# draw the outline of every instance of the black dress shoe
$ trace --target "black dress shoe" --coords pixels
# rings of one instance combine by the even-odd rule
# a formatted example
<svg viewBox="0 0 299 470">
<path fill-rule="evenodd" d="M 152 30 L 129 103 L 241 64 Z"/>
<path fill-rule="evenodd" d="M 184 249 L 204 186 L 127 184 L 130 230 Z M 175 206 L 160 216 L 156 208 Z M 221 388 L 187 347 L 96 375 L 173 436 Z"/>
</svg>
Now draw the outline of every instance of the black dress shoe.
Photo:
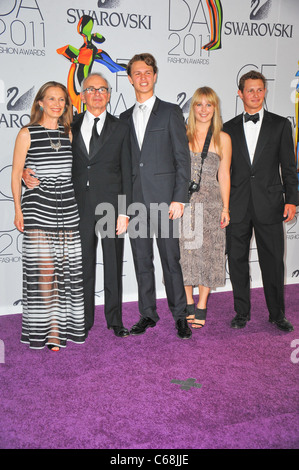
<svg viewBox="0 0 299 470">
<path fill-rule="evenodd" d="M 244 328 L 249 320 L 250 320 L 250 314 L 244 315 L 237 314 L 233 319 L 231 322 L 231 328 L 240 329 Z"/>
<path fill-rule="evenodd" d="M 141 317 L 141 319 L 131 328 L 130 333 L 132 335 L 140 335 L 144 333 L 148 327 L 152 328 L 156 326 L 156 322 L 150 318 L 148 317 Z"/>
<path fill-rule="evenodd" d="M 189 327 L 187 322 L 186 318 L 183 318 L 176 321 L 177 335 L 179 338 L 184 339 L 188 339 L 192 336 L 192 332 Z"/>
<path fill-rule="evenodd" d="M 269 318 L 269 322 L 277 326 L 277 328 L 283 331 L 288 332 L 294 331 L 294 329 L 291 323 L 285 318 L 285 317 L 281 319 L 276 321 Z"/>
<path fill-rule="evenodd" d="M 126 337 L 130 335 L 130 333 L 128 329 L 127 329 L 123 326 L 112 326 L 114 327 L 110 327 L 107 329 L 112 329 L 114 332 L 115 336 L 120 337 Z"/>
</svg>

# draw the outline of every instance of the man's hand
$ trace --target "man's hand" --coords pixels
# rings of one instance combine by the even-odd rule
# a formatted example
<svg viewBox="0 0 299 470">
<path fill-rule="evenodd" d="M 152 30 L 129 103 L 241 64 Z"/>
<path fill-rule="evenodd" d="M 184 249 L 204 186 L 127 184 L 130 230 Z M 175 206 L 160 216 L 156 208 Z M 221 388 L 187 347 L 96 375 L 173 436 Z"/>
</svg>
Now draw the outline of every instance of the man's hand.
<svg viewBox="0 0 299 470">
<path fill-rule="evenodd" d="M 176 202 L 172 201 L 169 207 L 169 219 L 176 219 L 182 217 L 182 216 L 184 212 L 184 205 L 178 202 Z"/>
<path fill-rule="evenodd" d="M 22 178 L 27 188 L 32 189 L 39 185 L 40 183 L 37 177 L 33 176 L 35 173 L 34 171 L 29 168 L 25 168 L 27 169 L 24 169 L 22 174 Z"/>
<path fill-rule="evenodd" d="M 129 218 L 123 215 L 120 215 L 117 220 L 116 231 L 116 233 L 118 236 L 126 232 L 129 222 Z"/>
<path fill-rule="evenodd" d="M 285 222 L 291 221 L 294 217 L 296 212 L 296 206 L 292 204 L 285 204 L 283 217 L 286 217 L 284 221 Z"/>
</svg>

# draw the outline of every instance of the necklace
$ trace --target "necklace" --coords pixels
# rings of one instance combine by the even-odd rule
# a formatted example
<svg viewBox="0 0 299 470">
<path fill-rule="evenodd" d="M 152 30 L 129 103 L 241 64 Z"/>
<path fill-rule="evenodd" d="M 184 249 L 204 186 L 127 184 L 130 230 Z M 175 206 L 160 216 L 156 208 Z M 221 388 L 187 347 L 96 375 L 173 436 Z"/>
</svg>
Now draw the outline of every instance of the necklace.
<svg viewBox="0 0 299 470">
<path fill-rule="evenodd" d="M 51 148 L 57 152 L 58 152 L 61 147 L 61 142 L 59 136 L 59 129 L 58 131 L 58 139 L 57 143 L 55 143 L 52 141 L 50 136 L 49 135 L 48 131 L 46 131 L 50 141 L 50 144 Z"/>
</svg>

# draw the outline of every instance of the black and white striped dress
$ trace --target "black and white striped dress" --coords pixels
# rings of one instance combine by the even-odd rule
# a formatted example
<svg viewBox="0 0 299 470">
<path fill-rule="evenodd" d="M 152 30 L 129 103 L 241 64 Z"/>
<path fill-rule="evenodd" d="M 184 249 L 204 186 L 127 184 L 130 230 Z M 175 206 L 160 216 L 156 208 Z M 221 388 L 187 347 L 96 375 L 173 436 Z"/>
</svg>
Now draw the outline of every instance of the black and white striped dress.
<svg viewBox="0 0 299 470">
<path fill-rule="evenodd" d="M 28 126 L 31 138 L 31 144 L 26 157 L 25 166 L 32 169 L 40 182 L 39 186 L 33 189 L 26 189 L 22 199 L 22 209 L 24 220 L 23 257 L 23 312 L 21 341 L 30 345 L 31 348 L 39 349 L 47 345 L 58 345 L 65 348 L 67 340 L 83 344 L 85 338 L 81 243 L 78 229 L 79 217 L 71 180 L 72 160 L 71 143 L 62 126 L 59 126 L 59 140 L 57 130 L 46 129 L 39 125 Z M 54 143 L 61 142 L 61 147 L 58 151 L 52 148 L 50 138 Z"/>
</svg>

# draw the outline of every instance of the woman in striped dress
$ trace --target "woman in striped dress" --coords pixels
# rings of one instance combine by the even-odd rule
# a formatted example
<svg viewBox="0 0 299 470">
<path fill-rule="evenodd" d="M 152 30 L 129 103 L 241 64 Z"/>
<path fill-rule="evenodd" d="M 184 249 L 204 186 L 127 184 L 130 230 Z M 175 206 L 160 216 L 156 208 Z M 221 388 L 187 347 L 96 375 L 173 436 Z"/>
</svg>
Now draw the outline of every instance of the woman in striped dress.
<svg viewBox="0 0 299 470">
<path fill-rule="evenodd" d="M 67 90 L 61 83 L 49 82 L 42 86 L 36 96 L 32 107 L 30 123 L 19 131 L 15 144 L 12 173 L 12 190 L 15 207 L 15 227 L 23 233 L 23 312 L 21 341 L 30 345 L 31 348 L 40 349 L 46 345 L 54 351 L 66 346 L 67 340 L 83 344 L 85 337 L 81 248 L 81 243 L 78 229 L 79 217 L 71 179 L 72 159 L 70 126 L 72 119 L 72 106 Z M 25 166 L 34 169 L 34 174 L 40 184 L 31 190 L 27 188 L 21 199 L 22 173 Z"/>
</svg>

